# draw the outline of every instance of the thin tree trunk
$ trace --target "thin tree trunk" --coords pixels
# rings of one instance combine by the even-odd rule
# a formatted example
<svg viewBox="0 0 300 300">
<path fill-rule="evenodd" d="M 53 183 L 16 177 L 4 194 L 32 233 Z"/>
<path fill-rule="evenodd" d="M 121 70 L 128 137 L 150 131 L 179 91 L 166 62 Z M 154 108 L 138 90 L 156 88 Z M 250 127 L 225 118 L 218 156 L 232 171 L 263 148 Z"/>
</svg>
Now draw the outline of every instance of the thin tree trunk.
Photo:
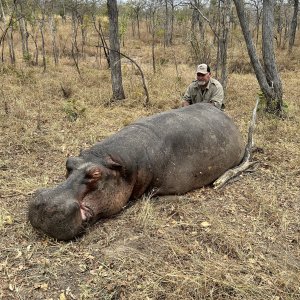
<svg viewBox="0 0 300 300">
<path fill-rule="evenodd" d="M 87 33 L 84 22 L 84 18 L 83 15 L 80 15 L 79 22 L 80 22 L 81 38 L 81 51 L 83 59 L 85 59 L 85 50 L 87 35 Z"/>
<path fill-rule="evenodd" d="M 110 67 L 110 62 L 108 46 L 106 42 L 102 28 L 101 22 L 99 19 L 98 23 L 98 27 L 97 28 L 96 19 L 94 15 L 92 15 L 94 27 L 98 34 L 99 38 L 101 41 L 103 48 L 104 53 L 108 66 L 109 69 Z M 100 58 L 101 56 L 101 47 L 100 49 Z M 99 44 L 100 46 L 100 43 Z"/>
<path fill-rule="evenodd" d="M 45 73 L 46 69 L 46 52 L 45 47 L 44 30 L 44 16 L 43 16 L 41 21 L 40 24 L 40 29 L 42 44 L 42 50 L 43 66 L 43 70 Z"/>
<path fill-rule="evenodd" d="M 140 34 L 140 25 L 139 14 L 137 14 L 137 26 L 138 32 L 138 36 L 139 40 L 141 35 Z"/>
<path fill-rule="evenodd" d="M 76 12 L 74 11 L 73 10 L 72 17 L 72 47 L 71 51 L 72 57 L 74 61 L 77 71 L 81 77 L 81 75 L 79 65 L 79 55 L 80 51 L 79 50 L 77 41 L 78 29 L 79 23 L 78 25 L 78 20 L 76 16 Z"/>
<path fill-rule="evenodd" d="M 33 61 L 33 63 L 36 67 L 38 64 L 39 55 L 38 42 L 37 40 L 38 36 L 38 32 L 36 32 L 35 35 L 34 35 L 30 33 L 28 34 L 31 36 L 35 46 L 35 51 Z"/>
<path fill-rule="evenodd" d="M 11 64 L 15 64 L 16 60 L 15 55 L 13 37 L 13 25 L 12 27 L 13 21 L 12 23 L 13 16 L 15 9 L 15 4 L 16 0 L 15 0 L 13 4 L 13 9 L 11 13 L 10 19 L 6 32 L 4 32 L 4 37 L 6 36 L 7 41 L 9 49 L 10 58 Z M 5 24 L 6 24 L 7 18 L 6 20 L 6 15 L 5 15 L 2 3 L 2 1 L 0 0 L 1 7 L 3 19 Z M 7 9 L 8 12 L 9 10 L 9 8 L 7 3 L 5 2 Z"/>
<path fill-rule="evenodd" d="M 271 97 L 267 97 L 267 110 L 272 113 L 277 111 L 281 113 L 283 105 L 282 100 L 282 86 L 280 78 L 277 69 L 274 51 L 273 40 L 274 16 L 274 0 L 263 0 L 263 20 L 262 35 L 263 45 L 262 49 L 263 53 L 264 66 L 266 77 L 268 84 L 272 89 Z"/>
<path fill-rule="evenodd" d="M 22 45 L 22 50 L 23 58 L 26 60 L 30 59 L 29 58 L 28 41 L 28 37 L 29 35 L 27 30 L 26 21 L 23 15 L 23 10 L 22 3 L 19 3 L 19 5 L 16 4 L 16 8 L 17 16 L 19 20 L 19 25 L 21 37 Z M 19 10 L 18 8 L 19 6 Z"/>
<path fill-rule="evenodd" d="M 221 38 L 219 39 L 220 55 L 220 64 L 221 72 L 220 81 L 223 86 L 224 90 L 225 91 L 226 91 L 227 83 L 227 72 L 228 74 L 227 65 L 227 54 L 228 44 L 229 38 L 228 38 L 230 26 L 231 8 L 231 0 L 225 0 L 224 3 L 223 11 L 222 16 L 222 26 L 223 28 L 221 34 Z"/>
<path fill-rule="evenodd" d="M 277 47 L 279 48 L 282 44 L 282 32 L 283 28 L 282 13 L 283 2 L 284 1 L 280 0 L 278 4 L 279 5 L 278 10 L 278 17 L 277 30 L 278 36 L 276 40 L 277 42 Z"/>
<path fill-rule="evenodd" d="M 289 46 L 288 51 L 290 55 L 293 47 L 295 42 L 295 38 L 297 26 L 297 17 L 299 9 L 299 0 L 294 0 L 294 4 L 293 15 L 290 27 L 289 44 Z"/>
<path fill-rule="evenodd" d="M 56 26 L 54 18 L 52 12 L 49 17 L 50 29 L 52 40 L 52 47 L 53 57 L 55 65 L 58 65 L 59 61 L 59 55 L 56 40 Z"/>
<path fill-rule="evenodd" d="M 165 15 L 164 32 L 164 46 L 167 47 L 171 45 L 170 38 L 170 33 L 169 35 L 170 28 L 169 30 L 170 24 L 170 15 L 169 11 L 168 0 L 165 0 Z"/>
<path fill-rule="evenodd" d="M 120 49 L 119 37 L 118 26 L 118 13 L 117 0 L 108 0 L 107 3 L 109 19 L 109 34 L 110 48 L 114 51 L 110 51 L 111 73 L 112 85 L 112 89 L 113 93 L 112 98 L 114 100 L 120 100 L 125 99 L 125 95 L 123 87 L 122 78 L 121 64 Z"/>
<path fill-rule="evenodd" d="M 13 28 L 12 24 L 11 24 L 8 31 L 8 41 L 9 49 L 11 64 L 15 64 L 16 60 L 15 52 L 14 47 L 13 32 Z"/>
<path fill-rule="evenodd" d="M 152 46 L 151 44 L 151 48 L 152 56 L 152 62 L 153 72 L 155 75 L 156 71 L 156 67 L 155 50 L 155 11 L 156 13 L 155 7 L 152 12 L 151 10 L 151 17 L 150 21 L 152 25 L 151 26 Z"/>
<path fill-rule="evenodd" d="M 132 19 L 131 23 L 132 35 L 134 39 L 135 36 L 135 21 L 133 20 Z"/>
</svg>

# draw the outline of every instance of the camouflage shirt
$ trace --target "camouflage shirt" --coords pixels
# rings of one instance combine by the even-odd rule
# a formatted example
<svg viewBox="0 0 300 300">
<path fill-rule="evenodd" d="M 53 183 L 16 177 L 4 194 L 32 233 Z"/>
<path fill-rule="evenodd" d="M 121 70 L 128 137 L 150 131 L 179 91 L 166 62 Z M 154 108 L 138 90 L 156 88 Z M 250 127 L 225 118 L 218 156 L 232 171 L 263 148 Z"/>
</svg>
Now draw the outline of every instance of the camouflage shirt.
<svg viewBox="0 0 300 300">
<path fill-rule="evenodd" d="M 205 102 L 214 104 L 214 105 L 220 109 L 222 105 L 224 98 L 224 93 L 223 88 L 219 81 L 215 80 L 217 79 L 210 78 L 210 80 L 206 88 L 203 91 L 199 85 L 197 80 L 193 81 L 188 87 L 182 99 L 186 101 L 190 104 L 194 104 L 200 102 Z"/>
</svg>

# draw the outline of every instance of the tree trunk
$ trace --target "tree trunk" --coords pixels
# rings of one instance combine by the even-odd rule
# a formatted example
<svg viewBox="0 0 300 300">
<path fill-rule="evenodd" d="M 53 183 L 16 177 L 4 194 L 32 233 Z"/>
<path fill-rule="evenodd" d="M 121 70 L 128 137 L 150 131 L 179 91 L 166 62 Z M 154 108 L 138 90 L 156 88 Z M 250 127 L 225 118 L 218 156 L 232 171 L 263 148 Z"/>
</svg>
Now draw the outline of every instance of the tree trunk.
<svg viewBox="0 0 300 300">
<path fill-rule="evenodd" d="M 282 91 L 281 82 L 279 77 L 277 71 L 273 46 L 273 29 L 274 23 L 273 4 L 271 0 L 263 0 L 263 18 L 262 22 L 263 28 L 263 36 L 262 40 L 263 46 L 263 52 L 264 66 L 266 69 L 264 70 L 260 62 L 255 49 L 249 28 L 248 22 L 246 18 L 244 7 L 244 2 L 239 0 L 234 0 L 235 5 L 247 48 L 251 63 L 258 81 L 258 82 L 266 100 L 266 110 L 271 113 L 277 115 L 282 115 Z"/>
<path fill-rule="evenodd" d="M 152 60 L 153 73 L 155 74 L 156 72 L 156 66 L 155 49 L 155 39 L 156 23 L 155 18 L 156 12 L 156 8 L 154 7 L 152 7 L 150 11 L 150 26 L 149 26 L 151 34 L 152 40 L 151 46 Z"/>
<path fill-rule="evenodd" d="M 294 6 L 293 15 L 290 27 L 289 44 L 289 46 L 288 51 L 290 55 L 292 51 L 292 47 L 293 47 L 295 42 L 295 38 L 297 26 L 297 17 L 299 9 L 299 0 L 294 0 Z"/>
<path fill-rule="evenodd" d="M 137 26 L 138 39 L 140 39 L 140 12 L 141 8 L 139 7 L 138 6 L 135 10 L 135 14 L 136 18 Z"/>
<path fill-rule="evenodd" d="M 107 2 L 109 21 L 109 33 L 110 49 L 114 51 L 110 51 L 111 72 L 112 86 L 113 95 L 112 96 L 112 100 L 120 100 L 125 99 L 125 95 L 123 87 L 122 78 L 121 64 L 120 51 L 119 37 L 118 26 L 118 15 L 117 0 L 108 0 Z"/>
<path fill-rule="evenodd" d="M 35 46 L 35 50 L 33 58 L 33 64 L 36 66 L 38 66 L 39 56 L 38 39 L 38 31 L 33 34 L 30 34 L 30 36 L 31 36 Z"/>
<path fill-rule="evenodd" d="M 263 3 L 262 38 L 262 46 L 264 66 L 266 77 L 269 87 L 271 87 L 271 94 L 266 95 L 267 105 L 267 110 L 272 113 L 282 113 L 283 104 L 282 101 L 282 86 L 280 78 L 277 69 L 274 51 L 273 40 L 274 16 L 274 0 L 264 0 Z"/>
<path fill-rule="evenodd" d="M 84 16 L 82 15 L 81 14 L 79 18 L 81 33 L 81 51 L 83 59 L 85 59 L 85 48 L 87 41 L 87 32 L 86 25 L 84 21 Z"/>
<path fill-rule="evenodd" d="M 231 7 L 232 3 L 231 0 L 225 0 L 224 2 L 224 6 L 222 10 L 222 17 L 221 15 L 222 20 L 221 24 L 223 29 L 222 29 L 219 40 L 220 58 L 219 62 L 221 71 L 220 81 L 223 86 L 224 90 L 225 91 L 226 91 L 227 83 L 227 72 L 228 74 L 227 65 L 227 53 L 228 45 L 229 37 L 228 39 L 229 34 L 231 14 Z"/>
<path fill-rule="evenodd" d="M 135 36 L 135 28 L 136 28 L 135 24 L 135 20 L 132 19 L 131 22 L 131 26 L 133 39 Z"/>
<path fill-rule="evenodd" d="M 110 68 L 110 64 L 109 53 L 108 46 L 106 42 L 104 34 L 102 28 L 101 22 L 102 21 L 98 20 L 98 25 L 97 27 L 96 21 L 96 17 L 93 15 L 92 15 L 94 27 L 98 34 L 99 38 L 99 46 L 101 41 L 103 48 L 104 53 L 108 66 L 108 68 Z M 101 47 L 100 49 L 100 59 L 101 57 Z M 101 62 L 101 59 L 100 60 Z"/>
<path fill-rule="evenodd" d="M 10 55 L 11 64 L 15 64 L 16 60 L 15 52 L 14 47 L 13 32 L 13 28 L 12 24 L 9 26 L 7 38 L 9 47 L 9 51 Z"/>
<path fill-rule="evenodd" d="M 80 77 L 81 75 L 79 67 L 79 57 L 80 53 L 77 40 L 79 23 L 78 20 L 77 16 L 77 12 L 74 10 L 73 9 L 72 16 L 72 45 L 71 52 L 73 60 L 75 64 L 75 66 Z"/>
<path fill-rule="evenodd" d="M 6 37 L 9 49 L 10 58 L 11 64 L 15 64 L 16 60 L 15 55 L 13 37 L 13 31 L 12 20 L 14 12 L 15 6 L 15 2 L 14 4 L 14 8 L 11 13 L 10 20 L 7 29 L 6 33 Z M 6 16 L 4 12 L 2 1 L 0 0 L 0 3 L 4 24 L 7 24 L 7 21 Z M 9 10 L 8 3 L 4 2 L 6 4 L 7 10 L 8 12 Z M 5 30 L 4 32 L 4 39 L 5 37 Z"/>
<path fill-rule="evenodd" d="M 43 16 L 41 21 L 40 22 L 40 29 L 42 44 L 42 50 L 43 66 L 43 70 L 45 73 L 46 69 L 46 53 L 45 46 L 44 29 L 44 16 Z"/>
<path fill-rule="evenodd" d="M 168 0 L 165 0 L 165 15 L 164 32 L 164 45 L 165 47 L 169 47 L 171 45 L 170 32 L 170 14 L 169 9 Z"/>
<path fill-rule="evenodd" d="M 277 12 L 277 32 L 278 36 L 276 38 L 277 46 L 278 48 L 282 46 L 282 40 L 283 22 L 282 18 L 283 4 L 283 0 L 279 0 L 277 4 L 276 10 Z"/>
<path fill-rule="evenodd" d="M 54 18 L 52 12 L 49 17 L 50 29 L 52 40 L 52 47 L 53 57 L 55 65 L 58 65 L 59 61 L 59 55 L 56 40 L 56 27 Z"/>
<path fill-rule="evenodd" d="M 19 20 L 19 25 L 21 37 L 22 45 L 22 50 L 23 58 L 26 60 L 30 59 L 29 58 L 28 39 L 29 34 L 28 33 L 26 23 L 26 21 L 23 15 L 23 9 L 21 1 L 20 2 L 17 8 L 17 3 L 16 6 L 17 17 Z M 19 10 L 18 8 L 19 6 Z"/>
</svg>

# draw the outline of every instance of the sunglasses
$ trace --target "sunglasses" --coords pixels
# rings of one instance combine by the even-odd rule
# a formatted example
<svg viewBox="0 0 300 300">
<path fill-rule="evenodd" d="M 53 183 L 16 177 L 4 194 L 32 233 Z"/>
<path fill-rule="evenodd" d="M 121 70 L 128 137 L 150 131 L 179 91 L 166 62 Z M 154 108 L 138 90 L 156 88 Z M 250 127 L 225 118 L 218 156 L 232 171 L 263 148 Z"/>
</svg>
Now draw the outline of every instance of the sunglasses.
<svg viewBox="0 0 300 300">
<path fill-rule="evenodd" d="M 198 73 L 197 74 L 198 77 L 203 77 L 207 75 L 207 72 L 206 74 Z"/>
</svg>

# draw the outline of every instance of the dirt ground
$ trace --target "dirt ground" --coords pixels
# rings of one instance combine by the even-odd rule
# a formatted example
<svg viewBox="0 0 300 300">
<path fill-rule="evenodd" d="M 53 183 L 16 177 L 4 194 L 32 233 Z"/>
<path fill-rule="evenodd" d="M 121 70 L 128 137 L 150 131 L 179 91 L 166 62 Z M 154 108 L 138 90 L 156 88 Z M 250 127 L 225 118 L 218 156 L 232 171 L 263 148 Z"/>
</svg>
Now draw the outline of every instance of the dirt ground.
<svg viewBox="0 0 300 300">
<path fill-rule="evenodd" d="M 64 180 L 66 156 L 78 154 L 81 148 L 85 148 L 113 133 L 137 118 L 174 107 L 177 90 L 183 90 L 189 79 L 185 78 L 180 82 L 170 84 L 164 76 L 153 77 L 148 83 L 153 88 L 158 81 L 168 89 L 161 94 L 159 90 L 151 89 L 151 95 L 156 101 L 148 111 L 135 100 L 134 77 L 125 83 L 129 98 L 118 105 L 104 105 L 109 97 L 108 72 L 87 72 L 82 82 L 74 74 L 66 78 L 64 68 L 59 72 L 50 70 L 45 74 L 27 67 L 20 70 L 2 69 L 1 105 L 0 192 L 1 203 L 0 218 L 0 299 L 245 299 L 268 299 L 277 300 L 300 299 L 300 131 L 300 70 L 282 72 L 287 109 L 287 118 L 276 119 L 258 112 L 257 126 L 254 135 L 255 144 L 262 149 L 252 157 L 260 162 L 256 171 L 244 174 L 235 181 L 218 191 L 207 187 L 183 195 L 153 198 L 144 197 L 113 218 L 101 221 L 91 227 L 84 236 L 71 242 L 58 242 L 35 231 L 27 221 L 27 208 L 30 197 L 36 188 L 53 186 Z M 250 74 L 231 74 L 228 88 L 226 112 L 236 121 L 246 141 L 248 124 L 258 91 L 258 87 L 254 76 Z M 61 82 L 71 89 L 73 104 L 62 97 Z M 72 123 L 73 112 L 78 114 L 77 120 Z"/>
</svg>

